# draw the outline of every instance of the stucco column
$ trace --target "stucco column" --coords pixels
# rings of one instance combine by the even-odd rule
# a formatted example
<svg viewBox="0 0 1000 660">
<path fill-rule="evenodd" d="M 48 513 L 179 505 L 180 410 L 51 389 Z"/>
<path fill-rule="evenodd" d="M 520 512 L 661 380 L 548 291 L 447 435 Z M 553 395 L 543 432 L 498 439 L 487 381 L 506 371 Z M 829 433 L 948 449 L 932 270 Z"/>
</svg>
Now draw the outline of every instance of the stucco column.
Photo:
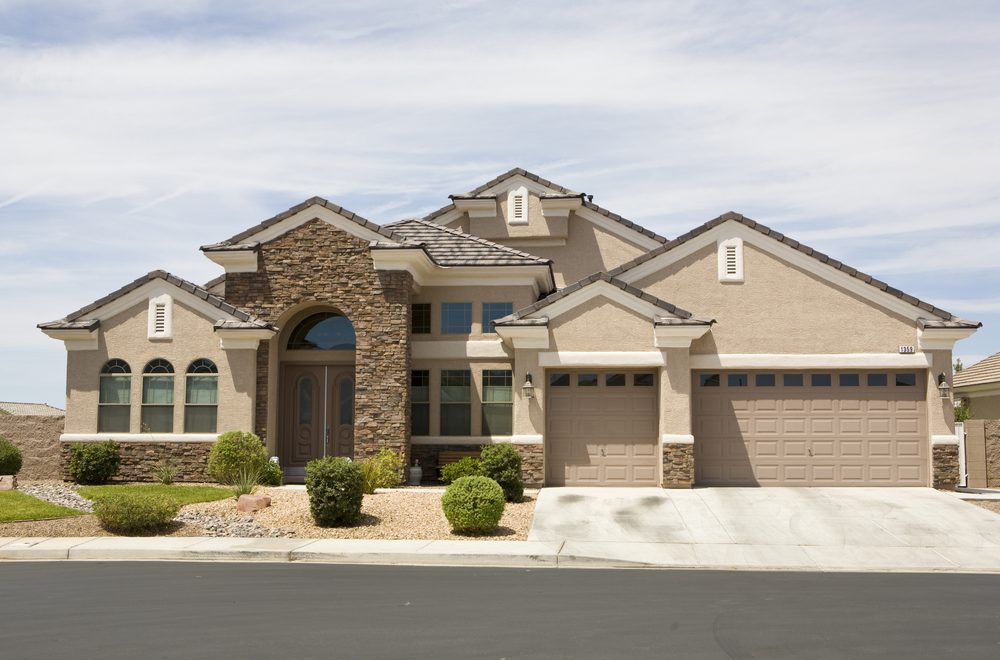
<svg viewBox="0 0 1000 660">
<path fill-rule="evenodd" d="M 690 348 L 668 348 L 662 350 L 666 365 L 660 370 L 659 425 L 662 461 L 662 487 L 667 488 L 691 488 L 694 483 L 694 440 L 691 427 L 691 395 Z"/>
<path fill-rule="evenodd" d="M 515 445 L 522 459 L 522 476 L 525 486 L 538 487 L 544 485 L 545 475 L 544 456 L 545 412 L 545 395 L 546 387 L 544 370 L 538 366 L 538 350 L 530 349 L 515 349 L 513 363 L 513 432 Z M 523 396 L 522 387 L 529 372 L 533 377 L 534 397 L 529 400 Z"/>
<path fill-rule="evenodd" d="M 924 351 L 931 357 L 932 365 L 928 374 L 926 399 L 928 423 L 931 446 L 931 467 L 933 487 L 953 491 L 959 480 L 959 460 L 958 439 L 955 435 L 954 416 L 954 401 L 952 397 L 941 398 L 938 389 L 938 375 L 944 373 L 948 383 L 952 383 L 953 370 L 952 354 L 950 350 Z"/>
</svg>

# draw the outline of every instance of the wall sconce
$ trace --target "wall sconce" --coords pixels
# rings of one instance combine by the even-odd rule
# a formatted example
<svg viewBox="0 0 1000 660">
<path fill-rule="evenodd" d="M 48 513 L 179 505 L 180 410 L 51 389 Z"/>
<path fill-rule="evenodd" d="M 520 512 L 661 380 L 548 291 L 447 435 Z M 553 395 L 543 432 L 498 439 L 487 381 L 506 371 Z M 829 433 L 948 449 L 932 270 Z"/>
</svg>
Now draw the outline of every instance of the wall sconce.
<svg viewBox="0 0 1000 660">
<path fill-rule="evenodd" d="M 534 388 L 532 380 L 532 375 L 529 373 L 527 373 L 525 382 L 522 386 L 522 394 L 524 398 L 529 400 L 534 398 Z"/>
<path fill-rule="evenodd" d="M 950 397 L 951 393 L 951 388 L 946 379 L 946 376 L 943 372 L 938 375 L 938 388 L 939 394 L 942 399 L 946 399 Z"/>
</svg>

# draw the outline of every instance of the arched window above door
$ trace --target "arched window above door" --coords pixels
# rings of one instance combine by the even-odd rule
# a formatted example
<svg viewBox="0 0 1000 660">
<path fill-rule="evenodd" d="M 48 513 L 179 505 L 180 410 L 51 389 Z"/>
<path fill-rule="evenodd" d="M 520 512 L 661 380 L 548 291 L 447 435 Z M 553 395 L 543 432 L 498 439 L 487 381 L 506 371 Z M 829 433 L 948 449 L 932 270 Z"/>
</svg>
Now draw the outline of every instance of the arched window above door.
<svg viewBox="0 0 1000 660">
<path fill-rule="evenodd" d="M 301 321 L 291 334 L 287 346 L 288 350 L 354 350 L 356 346 L 356 338 L 353 326 L 348 318 L 340 313 L 332 312 L 320 312 L 312 315 Z"/>
</svg>

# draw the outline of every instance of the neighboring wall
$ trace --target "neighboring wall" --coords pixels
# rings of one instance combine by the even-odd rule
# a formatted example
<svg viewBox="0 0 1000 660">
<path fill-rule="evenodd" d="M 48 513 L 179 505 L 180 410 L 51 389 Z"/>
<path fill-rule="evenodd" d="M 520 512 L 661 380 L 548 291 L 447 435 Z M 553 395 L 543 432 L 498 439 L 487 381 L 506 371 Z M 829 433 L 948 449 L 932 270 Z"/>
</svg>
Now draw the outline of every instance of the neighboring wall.
<svg viewBox="0 0 1000 660">
<path fill-rule="evenodd" d="M 966 463 L 968 475 L 968 487 L 975 488 L 1000 488 L 1000 419 L 989 420 L 975 419 L 965 422 L 966 439 Z"/>
<path fill-rule="evenodd" d="M 65 420 L 64 416 L 40 416 L 0 415 L 0 435 L 11 441 L 21 450 L 23 458 L 23 466 L 18 476 L 20 480 L 62 479 L 59 459 L 60 453 L 59 437 L 62 433 Z"/>
<path fill-rule="evenodd" d="M 991 419 L 993 420 L 1000 419 L 1000 394 L 992 396 L 978 396 L 969 398 L 971 419 Z M 956 396 L 962 396 L 961 394 Z"/>
</svg>

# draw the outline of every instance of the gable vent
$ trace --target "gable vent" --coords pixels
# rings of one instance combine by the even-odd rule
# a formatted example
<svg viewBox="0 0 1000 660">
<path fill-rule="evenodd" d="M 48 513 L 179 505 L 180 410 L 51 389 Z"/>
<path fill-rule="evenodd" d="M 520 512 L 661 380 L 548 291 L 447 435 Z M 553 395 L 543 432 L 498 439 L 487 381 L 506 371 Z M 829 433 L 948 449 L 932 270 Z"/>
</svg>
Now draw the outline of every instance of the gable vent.
<svg viewBox="0 0 1000 660">
<path fill-rule="evenodd" d="M 718 251 L 718 274 L 720 282 L 729 283 L 739 283 L 744 281 L 743 241 L 737 237 L 719 242 Z"/>
<path fill-rule="evenodd" d="M 155 305 L 154 318 L 154 333 L 161 334 L 165 332 L 166 328 L 166 307 L 165 303 L 158 303 Z"/>
<path fill-rule="evenodd" d="M 167 293 L 149 300 L 148 335 L 148 339 L 167 339 L 171 338 L 172 332 L 172 299 Z"/>
<path fill-rule="evenodd" d="M 508 193 L 507 215 L 508 224 L 513 225 L 521 225 L 528 224 L 528 191 L 523 185 L 519 188 L 512 190 Z"/>
<path fill-rule="evenodd" d="M 734 277 L 738 275 L 737 264 L 737 247 L 734 245 L 729 245 L 725 247 L 725 269 L 727 277 Z"/>
</svg>

